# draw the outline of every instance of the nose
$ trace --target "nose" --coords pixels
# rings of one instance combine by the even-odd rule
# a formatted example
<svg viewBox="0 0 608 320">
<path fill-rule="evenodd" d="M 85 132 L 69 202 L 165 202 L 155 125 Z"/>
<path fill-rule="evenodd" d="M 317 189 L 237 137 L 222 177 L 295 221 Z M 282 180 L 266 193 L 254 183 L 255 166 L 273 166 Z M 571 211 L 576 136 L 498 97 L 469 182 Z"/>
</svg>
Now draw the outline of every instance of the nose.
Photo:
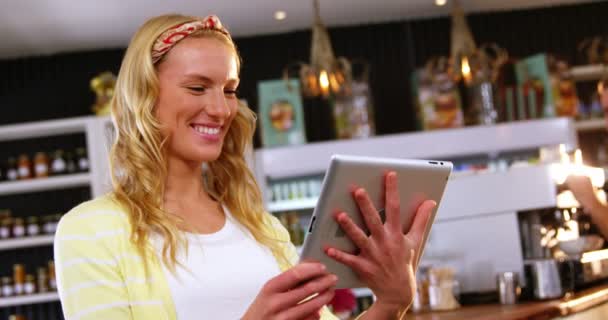
<svg viewBox="0 0 608 320">
<path fill-rule="evenodd" d="M 229 116 L 230 112 L 226 97 L 223 90 L 214 90 L 213 94 L 208 98 L 210 98 L 207 102 L 205 106 L 205 112 L 210 116 L 216 118 L 226 118 Z"/>
</svg>

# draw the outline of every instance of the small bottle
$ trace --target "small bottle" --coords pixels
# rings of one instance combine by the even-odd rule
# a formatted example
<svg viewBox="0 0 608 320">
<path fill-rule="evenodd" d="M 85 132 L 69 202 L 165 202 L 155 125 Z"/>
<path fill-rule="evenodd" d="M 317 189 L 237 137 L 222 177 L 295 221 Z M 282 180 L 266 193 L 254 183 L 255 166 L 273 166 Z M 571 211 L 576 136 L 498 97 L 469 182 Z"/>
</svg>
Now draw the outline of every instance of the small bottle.
<svg viewBox="0 0 608 320">
<path fill-rule="evenodd" d="M 48 177 L 49 173 L 49 160 L 47 154 L 43 152 L 37 152 L 34 157 L 34 171 L 35 177 L 39 178 L 44 177 Z"/>
<path fill-rule="evenodd" d="M 14 294 L 16 295 L 20 295 L 24 294 L 25 276 L 25 267 L 21 264 L 15 264 L 13 267 L 13 274 L 14 290 Z"/>
<path fill-rule="evenodd" d="M 83 172 L 88 172 L 89 170 L 89 161 L 86 149 L 84 148 L 79 148 L 76 150 L 78 169 L 78 171 Z"/>
<path fill-rule="evenodd" d="M 54 214 L 51 219 L 50 230 L 53 235 L 56 231 L 58 227 L 59 222 L 62 216 L 62 214 Z"/>
<path fill-rule="evenodd" d="M 65 174 L 67 170 L 67 165 L 65 159 L 64 160 L 64 155 L 62 150 L 59 150 L 55 151 L 53 159 L 51 163 L 51 173 L 54 175 L 58 175 Z"/>
<path fill-rule="evenodd" d="M 24 292 L 26 295 L 30 295 L 35 293 L 36 292 L 35 277 L 31 274 L 27 274 L 25 279 Z"/>
<path fill-rule="evenodd" d="M 70 174 L 75 173 L 76 173 L 78 169 L 76 161 L 74 158 L 73 154 L 70 152 L 66 152 L 65 161 L 66 159 L 66 173 Z"/>
<path fill-rule="evenodd" d="M 12 220 L 11 216 L 3 218 L 0 222 L 0 239 L 7 239 L 11 236 L 12 224 Z"/>
<path fill-rule="evenodd" d="M 18 178 L 23 180 L 24 179 L 28 179 L 32 177 L 31 164 L 31 162 L 29 158 L 26 154 L 21 154 L 18 159 L 17 167 L 18 171 Z"/>
<path fill-rule="evenodd" d="M 27 218 L 27 235 L 30 236 L 36 236 L 40 234 L 40 227 L 38 217 L 34 216 L 32 216 Z"/>
<path fill-rule="evenodd" d="M 46 268 L 42 267 L 39 267 L 37 271 L 37 284 L 38 292 L 40 293 L 44 293 L 49 291 L 48 282 L 48 274 Z"/>
<path fill-rule="evenodd" d="M 54 260 L 50 260 L 48 263 L 48 278 L 49 286 L 50 290 L 55 291 L 57 290 L 57 284 L 56 280 L 55 267 Z"/>
<path fill-rule="evenodd" d="M 17 167 L 17 163 L 16 158 L 12 157 L 8 159 L 6 173 L 6 179 L 10 181 L 14 181 L 19 179 L 19 175 Z"/>
<path fill-rule="evenodd" d="M 303 243 L 304 233 L 299 221 L 299 218 L 296 212 L 291 212 L 287 214 L 288 227 L 288 231 L 290 234 L 292 243 L 297 246 L 302 245 Z"/>
<path fill-rule="evenodd" d="M 3 297 L 10 297 L 14 295 L 14 290 L 10 277 L 2 277 L 1 282 L 1 292 Z"/>
<path fill-rule="evenodd" d="M 53 234 L 53 227 L 52 216 L 47 215 L 42 217 L 42 229 L 45 234 Z"/>
<path fill-rule="evenodd" d="M 12 232 L 13 237 L 22 237 L 25 235 L 25 231 L 24 220 L 21 218 L 15 218 L 13 223 Z"/>
</svg>

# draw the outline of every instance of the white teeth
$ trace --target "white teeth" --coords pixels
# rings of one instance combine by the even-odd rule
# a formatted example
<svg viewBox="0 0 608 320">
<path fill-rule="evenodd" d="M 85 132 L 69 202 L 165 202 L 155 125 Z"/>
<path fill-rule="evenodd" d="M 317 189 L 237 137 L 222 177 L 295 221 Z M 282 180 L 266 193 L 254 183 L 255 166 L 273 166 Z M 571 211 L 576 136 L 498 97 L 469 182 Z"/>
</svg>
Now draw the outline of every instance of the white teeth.
<svg viewBox="0 0 608 320">
<path fill-rule="evenodd" d="M 197 132 L 205 134 L 215 135 L 219 134 L 220 130 L 219 128 L 212 128 L 203 126 L 195 125 L 194 128 Z"/>
</svg>

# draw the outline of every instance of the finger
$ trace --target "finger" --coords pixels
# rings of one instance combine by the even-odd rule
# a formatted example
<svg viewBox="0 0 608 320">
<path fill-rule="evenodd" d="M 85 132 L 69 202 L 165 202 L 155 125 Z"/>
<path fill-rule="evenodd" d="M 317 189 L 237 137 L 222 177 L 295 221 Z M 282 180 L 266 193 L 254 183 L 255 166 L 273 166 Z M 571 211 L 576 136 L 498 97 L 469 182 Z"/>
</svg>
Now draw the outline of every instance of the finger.
<svg viewBox="0 0 608 320">
<path fill-rule="evenodd" d="M 301 283 L 314 278 L 327 274 L 325 266 L 319 263 L 305 262 L 297 265 L 275 277 L 269 281 L 264 287 L 264 290 L 271 293 L 285 292 L 297 286 Z"/>
<path fill-rule="evenodd" d="M 278 304 L 274 307 L 276 311 L 285 310 L 312 296 L 312 295 L 321 293 L 331 289 L 336 285 L 338 279 L 336 275 L 331 274 L 317 278 L 297 287 L 294 289 L 280 295 Z"/>
<path fill-rule="evenodd" d="M 415 244 L 418 249 L 420 245 L 430 219 L 433 210 L 437 205 L 435 201 L 431 200 L 426 200 L 418 207 L 414 220 L 410 229 L 407 233 L 407 235 Z"/>
<path fill-rule="evenodd" d="M 392 171 L 385 175 L 385 203 L 386 221 L 388 228 L 392 231 L 396 233 L 401 231 L 400 206 L 400 201 L 399 197 L 397 176 L 396 172 Z"/>
<path fill-rule="evenodd" d="M 342 229 L 353 242 L 360 250 L 367 250 L 369 245 L 369 238 L 362 229 L 357 226 L 347 214 L 343 212 L 341 212 L 336 215 L 336 219 Z"/>
<path fill-rule="evenodd" d="M 352 269 L 356 272 L 363 271 L 366 265 L 363 258 L 330 247 L 325 250 L 326 254 L 333 259 L 341 263 L 346 265 Z"/>
<path fill-rule="evenodd" d="M 380 216 L 377 211 L 367 193 L 363 188 L 360 188 L 355 191 L 354 196 L 367 227 L 370 231 L 372 235 L 380 236 L 384 235 L 383 225 Z"/>
<path fill-rule="evenodd" d="M 314 318 L 318 313 L 320 309 L 331 301 L 334 295 L 334 290 L 330 289 L 321 293 L 317 296 L 307 301 L 297 305 L 279 314 L 278 319 L 307 319 L 311 317 L 314 319 L 318 318 Z"/>
</svg>

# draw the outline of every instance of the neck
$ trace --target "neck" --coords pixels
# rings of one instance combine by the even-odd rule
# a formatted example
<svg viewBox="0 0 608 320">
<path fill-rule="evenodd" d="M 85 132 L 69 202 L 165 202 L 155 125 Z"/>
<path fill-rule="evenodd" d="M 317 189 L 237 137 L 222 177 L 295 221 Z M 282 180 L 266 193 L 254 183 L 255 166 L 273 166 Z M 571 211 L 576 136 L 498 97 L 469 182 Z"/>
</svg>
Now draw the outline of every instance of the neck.
<svg viewBox="0 0 608 320">
<path fill-rule="evenodd" d="M 187 202 L 212 201 L 211 197 L 205 189 L 202 176 L 202 163 L 187 162 L 182 159 L 176 158 L 170 156 L 168 160 L 167 177 L 165 183 L 164 204 L 169 207 L 173 207 L 171 204 Z"/>
</svg>

